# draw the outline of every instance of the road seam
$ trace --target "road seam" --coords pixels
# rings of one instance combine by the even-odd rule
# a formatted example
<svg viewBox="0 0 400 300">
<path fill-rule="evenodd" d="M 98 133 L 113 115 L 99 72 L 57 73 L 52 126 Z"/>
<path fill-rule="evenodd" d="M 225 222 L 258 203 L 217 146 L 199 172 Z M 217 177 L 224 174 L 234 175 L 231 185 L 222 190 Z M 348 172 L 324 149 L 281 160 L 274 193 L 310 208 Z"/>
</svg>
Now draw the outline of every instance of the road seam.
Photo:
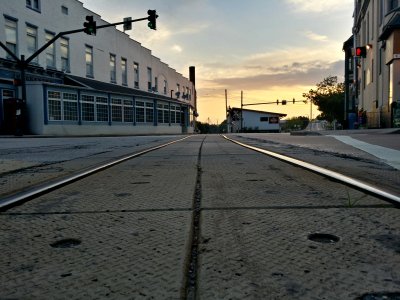
<svg viewBox="0 0 400 300">
<path fill-rule="evenodd" d="M 184 293 L 181 298 L 193 300 L 197 298 L 196 294 L 197 292 L 197 279 L 198 257 L 198 246 L 200 242 L 200 227 L 201 201 L 202 195 L 201 191 L 202 187 L 202 170 L 201 163 L 202 149 L 206 136 L 201 143 L 198 154 L 197 167 L 197 171 L 195 189 L 193 200 L 192 213 L 192 220 L 190 234 L 190 239 L 187 260 L 186 268 L 185 272 Z"/>
</svg>

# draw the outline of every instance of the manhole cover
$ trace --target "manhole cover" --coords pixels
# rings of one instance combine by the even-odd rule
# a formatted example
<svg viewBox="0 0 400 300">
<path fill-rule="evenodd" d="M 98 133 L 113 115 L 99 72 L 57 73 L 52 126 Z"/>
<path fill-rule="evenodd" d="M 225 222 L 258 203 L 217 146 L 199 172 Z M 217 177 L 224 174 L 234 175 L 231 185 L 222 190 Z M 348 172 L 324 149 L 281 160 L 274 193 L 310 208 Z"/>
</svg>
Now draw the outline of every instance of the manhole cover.
<svg viewBox="0 0 400 300">
<path fill-rule="evenodd" d="M 308 239 L 315 242 L 322 243 L 335 243 L 339 241 L 339 237 L 338 237 L 334 235 L 322 233 L 313 233 L 308 236 Z"/>
<path fill-rule="evenodd" d="M 400 300 L 400 293 L 398 292 L 390 292 L 392 293 L 386 292 L 383 292 L 379 293 L 369 293 L 365 294 L 358 298 L 356 299 L 363 300 Z"/>
<path fill-rule="evenodd" d="M 64 239 L 55 242 L 49 245 L 54 248 L 71 248 L 79 245 L 80 243 L 81 245 L 81 241 L 76 239 Z"/>
</svg>

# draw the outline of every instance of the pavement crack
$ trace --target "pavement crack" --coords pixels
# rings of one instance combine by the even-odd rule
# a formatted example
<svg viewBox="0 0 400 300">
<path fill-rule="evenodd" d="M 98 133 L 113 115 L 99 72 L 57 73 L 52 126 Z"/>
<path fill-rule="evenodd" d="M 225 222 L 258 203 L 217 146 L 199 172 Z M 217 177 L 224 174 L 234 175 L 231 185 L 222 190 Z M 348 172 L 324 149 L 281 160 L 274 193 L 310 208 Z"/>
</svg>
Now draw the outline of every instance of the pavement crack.
<svg viewBox="0 0 400 300">
<path fill-rule="evenodd" d="M 190 238 L 190 245 L 189 252 L 187 258 L 186 274 L 185 278 L 184 287 L 184 293 L 181 298 L 184 299 L 196 299 L 197 285 L 197 280 L 198 258 L 199 251 L 198 246 L 200 239 L 200 227 L 202 188 L 202 171 L 201 162 L 202 150 L 204 142 L 206 138 L 205 136 L 201 143 L 198 154 L 197 167 L 197 171 L 195 189 L 193 200 L 192 211 L 192 220 Z"/>
</svg>

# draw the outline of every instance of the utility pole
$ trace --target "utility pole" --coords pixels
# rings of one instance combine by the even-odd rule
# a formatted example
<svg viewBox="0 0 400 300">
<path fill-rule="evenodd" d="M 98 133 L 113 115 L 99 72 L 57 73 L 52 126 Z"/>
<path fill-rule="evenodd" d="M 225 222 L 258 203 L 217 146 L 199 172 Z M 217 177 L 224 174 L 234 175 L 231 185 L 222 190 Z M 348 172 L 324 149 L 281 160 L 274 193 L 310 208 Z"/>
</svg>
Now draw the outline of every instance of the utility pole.
<svg viewBox="0 0 400 300">
<path fill-rule="evenodd" d="M 227 94 L 227 89 L 225 89 L 225 98 L 226 114 L 226 127 L 227 133 L 229 133 L 229 129 L 228 118 L 228 109 Z"/>
<path fill-rule="evenodd" d="M 241 132 L 243 132 L 243 91 L 241 91 Z"/>
</svg>

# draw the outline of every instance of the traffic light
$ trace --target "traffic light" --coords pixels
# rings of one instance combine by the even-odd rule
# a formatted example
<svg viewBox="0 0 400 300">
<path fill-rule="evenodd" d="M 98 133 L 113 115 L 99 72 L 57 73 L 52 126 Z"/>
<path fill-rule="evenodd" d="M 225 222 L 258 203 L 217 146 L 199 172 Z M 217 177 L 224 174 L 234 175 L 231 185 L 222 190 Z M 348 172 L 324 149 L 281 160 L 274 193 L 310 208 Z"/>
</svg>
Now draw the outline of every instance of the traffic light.
<svg viewBox="0 0 400 300">
<path fill-rule="evenodd" d="M 278 106 L 279 104 L 279 100 L 277 98 L 276 103 Z"/>
<path fill-rule="evenodd" d="M 286 105 L 287 104 L 287 100 L 282 100 L 282 105 Z"/>
<path fill-rule="evenodd" d="M 151 29 L 156 30 L 156 18 L 158 18 L 158 15 L 156 14 L 156 10 L 148 10 L 148 18 L 147 18 L 149 22 L 148 23 L 148 27 Z"/>
<path fill-rule="evenodd" d="M 296 101 L 294 97 L 293 99 L 293 103 L 294 105 Z"/>
<path fill-rule="evenodd" d="M 123 30 L 126 31 L 131 30 L 132 28 L 132 21 L 131 23 L 132 18 L 131 17 L 127 17 L 122 20 L 126 23 L 123 24 Z"/>
<path fill-rule="evenodd" d="M 96 35 L 96 23 L 93 18 L 93 16 L 86 16 L 86 21 L 88 22 L 84 22 L 84 32 L 89 35 Z"/>
<path fill-rule="evenodd" d="M 356 47 L 356 51 L 355 52 L 356 56 L 365 58 L 367 54 L 367 50 L 366 46 L 361 46 L 363 47 Z"/>
</svg>

